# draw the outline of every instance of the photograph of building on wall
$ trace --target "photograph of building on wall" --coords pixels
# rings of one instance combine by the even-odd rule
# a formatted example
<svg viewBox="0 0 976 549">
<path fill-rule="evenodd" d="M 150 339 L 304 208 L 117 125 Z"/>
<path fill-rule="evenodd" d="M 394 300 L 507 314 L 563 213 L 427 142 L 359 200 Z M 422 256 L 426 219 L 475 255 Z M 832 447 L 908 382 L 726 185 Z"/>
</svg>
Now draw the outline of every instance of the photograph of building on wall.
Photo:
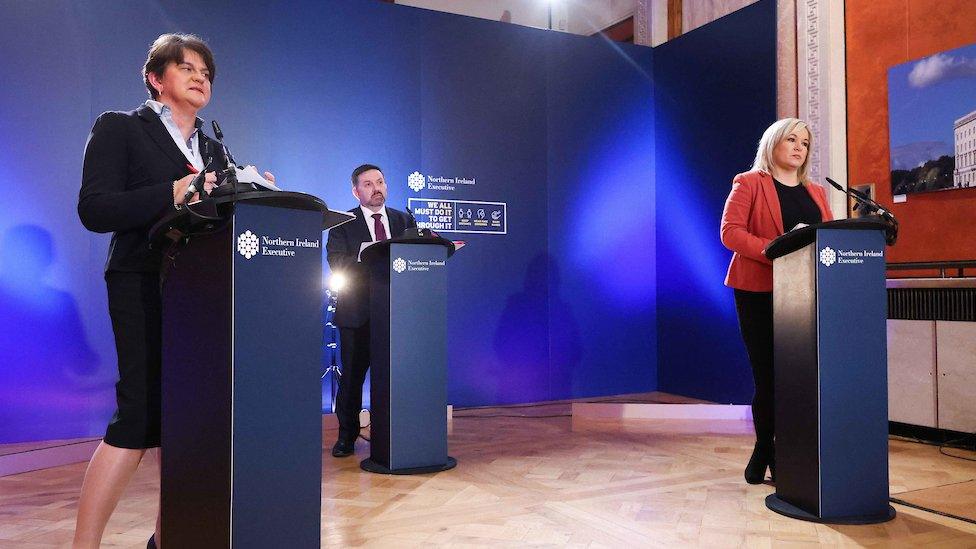
<svg viewBox="0 0 976 549">
<path fill-rule="evenodd" d="M 890 162 L 892 194 L 898 195 L 976 186 L 976 43 L 892 67 L 888 72 Z"/>
</svg>

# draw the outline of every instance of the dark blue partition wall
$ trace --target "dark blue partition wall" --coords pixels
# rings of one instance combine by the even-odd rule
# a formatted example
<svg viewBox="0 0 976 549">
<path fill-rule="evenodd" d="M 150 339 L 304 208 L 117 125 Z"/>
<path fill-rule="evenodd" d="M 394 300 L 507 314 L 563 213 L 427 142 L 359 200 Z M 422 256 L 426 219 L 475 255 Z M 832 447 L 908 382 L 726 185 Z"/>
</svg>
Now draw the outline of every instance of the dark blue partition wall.
<svg viewBox="0 0 976 549">
<path fill-rule="evenodd" d="M 420 69 L 422 84 L 422 153 L 416 170 L 428 177 L 474 181 L 445 185 L 454 190 L 427 188 L 417 192 L 409 191 L 410 196 L 476 201 L 472 212 L 477 218 L 478 202 L 503 202 L 507 207 L 506 234 L 452 233 L 447 237 L 466 241 L 470 245 L 452 257 L 448 285 L 450 397 L 454 403 L 511 403 L 550 399 L 550 389 L 547 289 L 545 279 L 529 279 L 534 259 L 546 253 L 547 239 L 546 85 L 545 68 L 548 33 L 471 18 L 419 11 L 425 21 L 421 32 L 424 54 Z M 396 183 L 406 189 L 406 176 Z"/>
<path fill-rule="evenodd" d="M 92 65 L 90 34 L 77 21 L 73 3 L 4 2 L 0 6 L 0 16 L 6 29 L 0 36 L 0 69 L 6 76 L 0 90 L 0 237 L 0 442 L 66 438 L 103 430 L 114 405 L 114 350 L 107 314 L 92 314 L 106 310 L 106 296 L 99 272 L 109 239 L 89 236 L 76 220 L 75 207 L 84 139 L 92 124 L 92 82 L 97 78 Z"/>
<path fill-rule="evenodd" d="M 595 45 L 591 39 L 555 34 L 549 52 L 548 75 L 549 178 L 549 253 L 538 264 L 548 266 L 552 380 L 554 397 L 602 395 L 654 390 L 656 386 L 655 259 L 654 114 L 651 49 L 602 40 Z"/>
<path fill-rule="evenodd" d="M 750 168 L 758 141 L 765 128 L 775 120 L 776 9 L 774 0 L 763 0 L 655 48 L 654 67 L 656 118 L 656 147 L 658 380 L 660 390 L 721 402 L 748 403 L 752 393 L 752 378 L 737 326 L 731 289 L 722 285 L 731 254 L 719 241 L 719 219 L 734 175 Z"/>
<path fill-rule="evenodd" d="M 84 140 L 95 117 L 103 110 L 136 108 L 147 96 L 139 74 L 149 43 L 163 31 L 198 31 L 212 43 L 218 65 L 213 101 L 201 114 L 220 121 L 237 159 L 275 172 L 284 187 L 317 194 L 338 210 L 355 206 L 348 177 L 354 166 L 367 161 L 384 167 L 390 189 L 389 204 L 400 209 L 416 198 L 451 203 L 455 222 L 462 211 L 504 221 L 499 230 L 443 234 L 469 244 L 451 259 L 448 302 L 449 400 L 456 405 L 486 405 L 660 389 L 722 401 L 746 401 L 752 388 L 735 321 L 730 291 L 720 285 L 729 255 L 718 242 L 718 220 L 732 174 L 747 169 L 759 134 L 774 117 L 775 2 L 765 0 L 653 50 L 371 1 L 342 0 L 294 2 L 285 10 L 270 5 L 223 2 L 73 2 L 65 1 L 0 3 L 6 31 L 0 36 L 0 72 L 17 77 L 0 90 L 0 236 L 0 425 L 0 442 L 99 435 L 114 407 L 115 353 L 101 275 L 109 237 L 85 232 L 74 213 Z"/>
<path fill-rule="evenodd" d="M 103 110 L 136 108 L 147 96 L 139 74 L 150 42 L 162 32 L 197 31 L 211 42 L 218 63 L 213 102 L 200 114 L 220 122 L 237 159 L 275 172 L 284 187 L 317 194 L 338 210 L 354 206 L 348 175 L 360 162 L 382 165 L 390 186 L 390 205 L 402 209 L 411 197 L 505 204 L 505 234 L 444 234 L 470 243 L 452 259 L 449 301 L 449 400 L 456 405 L 495 404 L 654 388 L 653 124 L 649 49 L 619 48 L 601 41 L 369 1 L 291 2 L 286 9 L 264 4 L 221 2 L 3 2 L 0 71 L 17 77 L 0 92 L 0 246 L 0 442 L 101 434 L 114 407 L 115 355 L 101 275 L 109 236 L 88 234 L 78 222 L 75 209 L 84 140 L 96 116 Z M 472 180 L 452 188 L 410 190 L 406 179 L 415 172 L 429 178 Z M 621 222 L 616 204 L 634 204 L 642 214 Z M 610 235 L 604 222 L 619 228 Z"/>
</svg>

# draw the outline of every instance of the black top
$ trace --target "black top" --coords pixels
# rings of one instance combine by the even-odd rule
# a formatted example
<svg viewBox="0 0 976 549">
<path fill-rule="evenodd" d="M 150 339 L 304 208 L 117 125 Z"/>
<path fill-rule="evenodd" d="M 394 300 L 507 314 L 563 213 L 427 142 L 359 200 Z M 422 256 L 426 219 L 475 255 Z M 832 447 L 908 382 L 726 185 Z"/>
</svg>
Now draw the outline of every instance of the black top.
<svg viewBox="0 0 976 549">
<path fill-rule="evenodd" d="M 173 182 L 191 173 L 185 156 L 179 149 L 157 114 L 147 105 L 133 111 L 104 113 L 96 120 L 86 146 L 78 209 L 79 216 L 85 227 L 96 232 L 113 232 L 106 271 L 159 272 L 162 256 L 160 250 L 150 248 L 149 232 L 153 224 L 173 209 Z M 211 170 L 225 169 L 226 164 L 221 148 L 200 131 L 199 144 L 201 152 L 209 150 L 215 159 Z"/>
<path fill-rule="evenodd" d="M 822 216 L 819 208 L 805 187 L 801 184 L 794 186 L 788 186 L 774 179 L 776 189 L 780 204 L 784 230 L 789 231 L 799 223 L 810 225 L 822 222 Z"/>
</svg>

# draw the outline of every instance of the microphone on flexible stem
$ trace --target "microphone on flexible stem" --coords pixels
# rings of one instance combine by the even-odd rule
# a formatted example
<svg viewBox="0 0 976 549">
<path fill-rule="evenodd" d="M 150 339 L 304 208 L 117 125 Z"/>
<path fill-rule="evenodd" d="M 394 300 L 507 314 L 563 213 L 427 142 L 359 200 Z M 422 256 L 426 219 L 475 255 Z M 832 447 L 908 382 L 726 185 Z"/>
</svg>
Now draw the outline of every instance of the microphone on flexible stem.
<svg viewBox="0 0 976 549">
<path fill-rule="evenodd" d="M 183 197 L 183 202 L 185 205 L 194 194 L 199 192 L 201 199 L 206 197 L 206 192 L 204 188 L 206 174 L 212 165 L 213 160 L 212 157 L 202 171 L 200 171 L 192 181 Z"/>
<path fill-rule="evenodd" d="M 413 222 L 413 227 L 409 228 L 405 232 L 405 236 L 413 237 L 415 232 L 417 237 L 421 238 L 430 237 L 434 237 L 438 236 L 434 231 L 428 228 L 420 228 L 412 211 L 407 205 L 405 208 L 411 221 Z"/>
<path fill-rule="evenodd" d="M 871 210 L 875 211 L 882 216 L 887 218 L 889 217 L 893 218 L 893 214 L 868 196 L 854 189 L 847 188 L 846 189 L 828 177 L 825 177 L 826 181 L 839 191 L 844 192 L 849 196 L 853 196 L 855 201 Z"/>
<path fill-rule="evenodd" d="M 846 190 L 837 183 L 828 177 L 824 177 L 826 181 L 835 188 L 855 199 L 859 204 L 863 206 L 868 213 L 872 211 L 876 212 L 887 222 L 888 228 L 886 231 L 885 238 L 887 244 L 892 245 L 896 243 L 899 225 L 897 220 L 893 214 L 875 201 L 865 194 L 856 190 L 848 188 Z"/>
<path fill-rule="evenodd" d="M 212 120 L 212 127 L 214 131 L 215 137 L 221 146 L 228 164 L 227 168 L 224 172 L 226 176 L 226 182 L 234 185 L 235 195 L 237 182 L 236 171 L 238 168 L 236 160 L 231 153 L 228 147 L 224 144 L 223 139 L 224 134 L 221 130 L 219 125 L 216 120 Z"/>
<path fill-rule="evenodd" d="M 234 197 L 234 201 L 236 204 L 238 191 L 237 166 L 236 160 L 231 153 L 228 147 L 224 144 L 223 139 L 224 135 L 217 121 L 213 119 L 211 122 L 215 137 L 220 145 L 225 156 L 227 167 L 223 172 L 225 177 L 224 181 L 224 185 L 229 185 Z"/>
<path fill-rule="evenodd" d="M 216 120 L 212 120 L 212 127 L 214 131 L 215 136 L 218 142 L 221 146 L 225 155 L 229 161 L 231 165 L 236 167 L 236 161 L 226 145 L 224 144 L 223 139 L 224 134 L 221 130 L 219 125 Z"/>
</svg>

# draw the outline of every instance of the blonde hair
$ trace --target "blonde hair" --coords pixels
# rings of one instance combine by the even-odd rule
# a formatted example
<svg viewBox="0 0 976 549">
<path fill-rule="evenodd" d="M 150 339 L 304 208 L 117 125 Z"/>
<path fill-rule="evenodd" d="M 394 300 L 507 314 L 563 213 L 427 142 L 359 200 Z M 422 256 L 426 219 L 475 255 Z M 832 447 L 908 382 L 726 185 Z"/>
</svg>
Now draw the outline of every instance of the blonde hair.
<svg viewBox="0 0 976 549">
<path fill-rule="evenodd" d="M 798 180 L 804 183 L 808 181 L 810 160 L 811 156 L 810 152 L 813 147 L 813 135 L 808 123 L 795 118 L 785 118 L 775 122 L 765 130 L 759 142 L 752 169 L 771 174 L 771 170 L 773 163 L 773 149 L 792 133 L 806 128 L 810 136 L 807 155 L 803 163 L 798 170 Z"/>
</svg>

